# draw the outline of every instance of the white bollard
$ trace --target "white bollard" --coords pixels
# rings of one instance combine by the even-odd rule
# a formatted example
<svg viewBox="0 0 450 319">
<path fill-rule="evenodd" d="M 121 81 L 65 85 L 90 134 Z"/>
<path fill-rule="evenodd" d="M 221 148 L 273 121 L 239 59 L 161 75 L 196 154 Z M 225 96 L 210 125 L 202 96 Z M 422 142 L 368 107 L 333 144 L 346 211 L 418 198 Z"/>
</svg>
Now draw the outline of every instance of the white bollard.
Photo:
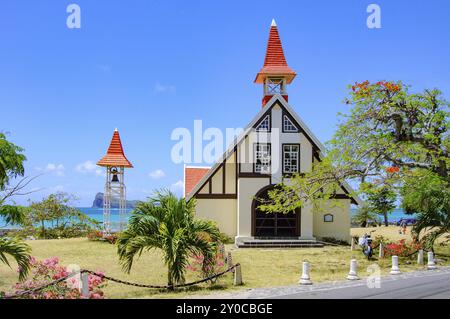
<svg viewBox="0 0 450 319">
<path fill-rule="evenodd" d="M 310 279 L 310 266 L 309 262 L 303 262 L 302 267 L 302 274 L 300 278 L 299 283 L 301 285 L 311 285 L 312 283 L 312 281 Z"/>
<path fill-rule="evenodd" d="M 427 255 L 428 259 L 427 268 L 429 270 L 433 270 L 437 268 L 435 263 L 434 258 L 433 252 L 429 251 Z"/>
<path fill-rule="evenodd" d="M 359 280 L 359 278 L 357 274 L 357 261 L 356 259 L 352 259 L 350 263 L 350 270 L 347 276 L 347 279 L 350 280 Z"/>
<path fill-rule="evenodd" d="M 235 269 L 234 276 L 234 283 L 232 283 L 236 286 L 241 285 L 243 284 L 242 277 L 241 266 L 239 265 L 237 265 Z"/>
<path fill-rule="evenodd" d="M 89 298 L 89 274 L 85 272 L 81 274 L 81 296 L 84 298 Z"/>
<path fill-rule="evenodd" d="M 383 259 L 384 257 L 384 245 L 381 241 L 379 247 L 379 259 Z"/>
<path fill-rule="evenodd" d="M 402 274 L 398 266 L 398 256 L 392 256 L 392 267 L 390 273 L 392 275 Z"/>
<path fill-rule="evenodd" d="M 417 262 L 419 265 L 423 265 L 424 258 L 423 249 L 421 249 L 418 251 L 418 255 Z"/>
</svg>

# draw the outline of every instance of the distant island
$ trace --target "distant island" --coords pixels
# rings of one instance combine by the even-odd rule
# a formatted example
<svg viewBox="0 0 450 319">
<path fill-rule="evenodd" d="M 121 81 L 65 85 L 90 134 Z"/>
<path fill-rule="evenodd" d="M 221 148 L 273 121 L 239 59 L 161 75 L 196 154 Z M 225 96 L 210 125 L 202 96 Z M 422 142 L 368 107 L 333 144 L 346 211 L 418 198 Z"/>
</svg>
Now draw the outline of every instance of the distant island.
<svg viewBox="0 0 450 319">
<path fill-rule="evenodd" d="M 96 195 L 92 205 L 92 208 L 103 208 L 103 201 L 104 193 L 100 192 L 96 194 Z M 127 200 L 126 203 L 126 208 L 129 209 L 134 209 L 139 201 L 137 200 Z M 119 208 L 119 202 L 117 198 L 114 198 L 111 203 L 111 208 Z"/>
</svg>

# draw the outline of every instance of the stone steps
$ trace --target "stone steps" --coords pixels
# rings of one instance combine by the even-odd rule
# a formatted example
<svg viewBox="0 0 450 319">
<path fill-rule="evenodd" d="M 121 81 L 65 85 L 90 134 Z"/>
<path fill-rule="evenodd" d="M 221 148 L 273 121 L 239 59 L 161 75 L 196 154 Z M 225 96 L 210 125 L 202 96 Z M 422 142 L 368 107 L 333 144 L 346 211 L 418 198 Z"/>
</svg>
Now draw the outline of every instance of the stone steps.
<svg viewBox="0 0 450 319">
<path fill-rule="evenodd" d="M 257 239 L 253 240 L 246 240 L 235 244 L 239 248 L 320 248 L 324 246 L 323 243 L 312 240 L 266 240 Z"/>
</svg>

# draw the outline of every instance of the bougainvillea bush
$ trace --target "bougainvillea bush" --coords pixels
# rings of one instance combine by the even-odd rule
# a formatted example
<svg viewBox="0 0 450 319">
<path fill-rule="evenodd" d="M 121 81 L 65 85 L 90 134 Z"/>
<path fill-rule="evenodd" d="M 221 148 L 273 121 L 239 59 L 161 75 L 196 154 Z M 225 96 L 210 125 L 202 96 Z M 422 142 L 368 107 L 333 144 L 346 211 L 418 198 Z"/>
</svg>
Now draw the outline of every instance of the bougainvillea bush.
<svg viewBox="0 0 450 319">
<path fill-rule="evenodd" d="M 413 242 L 411 243 L 407 243 L 405 239 L 403 239 L 397 242 L 393 242 L 386 244 L 385 245 L 385 250 L 384 248 L 385 256 L 390 256 L 409 257 L 423 247 L 420 245 L 422 244 Z"/>
<path fill-rule="evenodd" d="M 225 265 L 223 253 L 217 252 L 216 253 L 209 262 L 204 262 L 204 255 L 195 255 L 195 254 L 191 256 L 191 263 L 188 265 L 187 269 L 194 272 L 198 274 L 199 279 L 203 279 L 208 278 L 214 275 L 223 271 Z M 210 281 L 214 283 L 218 280 L 215 278 Z"/>
<path fill-rule="evenodd" d="M 67 268 L 59 264 L 59 259 L 54 257 L 41 261 L 31 257 L 30 261 L 31 265 L 31 273 L 30 278 L 13 286 L 14 292 L 11 294 L 6 294 L 5 297 L 33 289 L 68 276 L 69 273 Z M 72 277 L 38 291 L 24 295 L 20 298 L 29 299 L 79 299 L 83 298 L 78 288 L 77 279 L 76 277 Z M 104 299 L 104 294 L 101 288 L 105 288 L 106 283 L 102 277 L 102 273 L 99 272 L 99 276 L 89 274 L 88 280 L 89 284 L 89 299 Z"/>
</svg>

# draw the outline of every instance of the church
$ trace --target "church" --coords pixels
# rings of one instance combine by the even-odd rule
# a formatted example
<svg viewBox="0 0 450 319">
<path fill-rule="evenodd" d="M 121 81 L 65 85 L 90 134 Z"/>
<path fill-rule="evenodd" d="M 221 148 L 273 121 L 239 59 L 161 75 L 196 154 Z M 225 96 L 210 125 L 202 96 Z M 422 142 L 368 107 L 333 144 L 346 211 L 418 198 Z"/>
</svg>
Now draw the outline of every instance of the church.
<svg viewBox="0 0 450 319">
<path fill-rule="evenodd" d="M 287 86 L 295 79 L 296 73 L 287 64 L 276 23 L 272 20 L 263 68 L 257 74 L 254 82 L 263 86 L 262 108 L 214 165 L 210 168 L 185 166 L 184 171 L 184 195 L 187 200 L 195 198 L 197 202 L 196 211 L 197 217 L 215 221 L 222 232 L 234 238 L 237 247 L 321 247 L 320 239 L 333 238 L 349 242 L 350 238 L 350 204 L 361 204 L 360 199 L 352 195 L 352 189 L 344 182 L 334 199 L 338 201 L 340 205 L 333 205 L 331 201 L 316 212 L 312 205 L 306 205 L 297 211 L 286 214 L 279 213 L 269 214 L 260 211 L 258 198 L 268 198 L 268 191 L 281 182 L 288 183 L 291 174 L 308 172 L 315 161 L 320 161 L 324 147 L 288 102 Z"/>
</svg>

